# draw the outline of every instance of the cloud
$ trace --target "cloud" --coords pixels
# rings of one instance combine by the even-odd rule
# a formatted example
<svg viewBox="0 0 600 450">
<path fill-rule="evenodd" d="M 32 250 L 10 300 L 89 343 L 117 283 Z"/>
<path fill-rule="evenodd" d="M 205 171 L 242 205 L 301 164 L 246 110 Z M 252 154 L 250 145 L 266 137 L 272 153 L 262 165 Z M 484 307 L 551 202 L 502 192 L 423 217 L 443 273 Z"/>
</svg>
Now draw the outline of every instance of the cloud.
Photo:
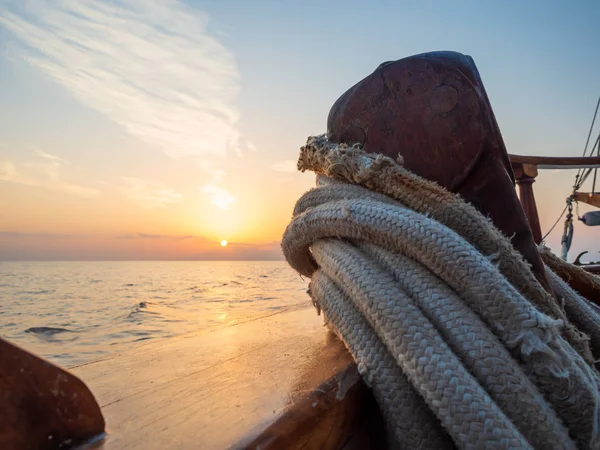
<svg viewBox="0 0 600 450">
<path fill-rule="evenodd" d="M 218 208 L 223 210 L 227 210 L 231 208 L 231 206 L 237 202 L 237 198 L 231 194 L 224 188 L 214 185 L 207 185 L 202 188 L 202 192 L 208 195 L 212 204 Z"/>
<path fill-rule="evenodd" d="M 206 184 L 213 185 L 217 185 L 221 183 L 224 179 L 225 173 L 214 161 L 206 160 L 197 161 L 197 165 L 211 180 Z"/>
<path fill-rule="evenodd" d="M 256 146 L 252 141 L 248 140 L 247 139 L 246 145 L 247 149 L 253 153 L 257 151 L 257 147 Z"/>
<path fill-rule="evenodd" d="M 222 247 L 218 241 L 213 241 L 205 237 L 188 235 L 171 235 L 136 233 L 119 236 L 85 236 L 53 234 L 40 234 L 5 231 L 0 233 L 0 261 L 11 260 L 113 260 L 273 260 L 283 260 L 280 244 L 276 242 L 255 245 L 251 244 L 230 242 L 226 247 Z"/>
<path fill-rule="evenodd" d="M 208 196 L 211 203 L 221 210 L 229 210 L 237 202 L 237 198 L 233 195 L 225 188 L 219 186 L 223 181 L 225 177 L 225 172 L 218 167 L 215 163 L 204 159 L 204 161 L 198 161 L 198 166 L 202 169 L 209 178 L 209 182 L 201 188 L 201 192 Z"/>
<path fill-rule="evenodd" d="M 35 151 L 38 156 L 37 160 L 32 160 L 20 163 L 15 163 L 8 160 L 0 160 L 0 181 L 8 182 L 30 186 L 39 187 L 64 193 L 71 195 L 86 198 L 96 197 L 100 192 L 99 190 L 67 182 L 62 180 L 62 167 L 70 163 L 57 156 L 47 153 L 40 149 L 35 148 Z"/>
<path fill-rule="evenodd" d="M 42 158 L 46 159 L 63 164 L 70 164 L 69 162 L 55 155 L 50 154 L 37 147 L 33 147 L 34 150 L 36 154 Z"/>
<path fill-rule="evenodd" d="M 220 247 L 213 249 L 206 249 L 200 253 L 192 254 L 186 259 L 195 260 L 250 260 L 254 261 L 263 260 L 283 260 L 283 254 L 281 250 L 281 246 L 279 242 L 268 243 L 264 244 L 252 244 L 229 242 L 225 248 Z"/>
<path fill-rule="evenodd" d="M 6 160 L 2 160 L 4 161 L 0 161 L 0 180 L 5 181 L 14 181 L 17 177 L 17 170 L 14 164 Z"/>
<path fill-rule="evenodd" d="M 83 238 L 87 238 L 87 236 L 76 236 L 68 234 L 62 234 L 40 233 L 28 233 L 9 231 L 0 231 L 0 238 L 10 238 L 43 239 L 62 239 Z"/>
<path fill-rule="evenodd" d="M 156 239 L 179 240 L 188 240 L 193 239 L 203 241 L 207 241 L 207 238 L 201 236 L 185 235 L 180 236 L 152 234 L 142 233 L 137 233 L 133 234 L 128 234 L 115 237 L 118 239 L 126 239 L 130 240 L 137 239 Z"/>
<path fill-rule="evenodd" d="M 25 59 L 64 87 L 83 103 L 119 124 L 133 136 L 174 158 L 197 157 L 204 155 L 225 156 L 228 151 L 239 153 L 240 135 L 236 127 L 239 113 L 235 103 L 239 89 L 238 72 L 233 55 L 209 33 L 207 15 L 178 1 L 168 0 L 118 0 L 107 2 L 88 0 L 58 0 L 49 2 L 45 0 L 9 0 L 0 13 L 0 23 L 16 38 L 11 47 L 14 54 Z"/>
<path fill-rule="evenodd" d="M 138 233 L 134 234 L 128 234 L 115 237 L 118 239 L 165 239 L 169 237 L 165 235 L 150 234 L 142 233 L 141 233 Z"/>
<path fill-rule="evenodd" d="M 272 170 L 284 172 L 297 172 L 297 161 L 293 160 L 288 160 L 276 163 L 271 166 Z"/>
<path fill-rule="evenodd" d="M 125 177 L 121 179 L 126 184 L 120 188 L 121 192 L 130 200 L 137 203 L 145 208 L 162 208 L 178 202 L 184 197 L 163 183 L 137 178 Z"/>
</svg>

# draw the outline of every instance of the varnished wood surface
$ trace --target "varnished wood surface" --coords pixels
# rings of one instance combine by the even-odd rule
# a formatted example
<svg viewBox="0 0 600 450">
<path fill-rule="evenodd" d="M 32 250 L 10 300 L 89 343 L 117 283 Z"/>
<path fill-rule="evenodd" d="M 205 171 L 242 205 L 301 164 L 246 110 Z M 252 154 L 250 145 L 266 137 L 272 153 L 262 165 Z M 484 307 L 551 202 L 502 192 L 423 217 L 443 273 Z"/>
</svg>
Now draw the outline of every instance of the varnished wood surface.
<svg viewBox="0 0 600 450">
<path fill-rule="evenodd" d="M 544 262 L 559 276 L 564 280 L 575 290 L 584 297 L 596 305 L 600 306 L 600 277 L 595 275 L 592 266 L 577 266 L 564 262 L 548 250 L 543 252 Z"/>
<path fill-rule="evenodd" d="M 400 150 L 404 168 L 459 195 L 481 213 L 490 219 L 503 234 L 511 237 L 512 244 L 523 256 L 542 285 L 549 289 L 543 266 L 527 220 L 514 190 L 512 170 L 507 151 L 483 82 L 474 61 L 470 56 L 449 50 L 419 54 L 381 64 L 369 75 L 348 89 L 335 102 L 328 113 L 327 132 L 329 141 L 350 145 L 359 144 L 364 151 L 384 155 L 396 160 Z"/>
<path fill-rule="evenodd" d="M 325 327 L 312 306 L 303 306 L 233 325 L 148 344 L 105 360 L 73 368 L 73 372 L 83 379 L 96 395 L 106 418 L 108 435 L 102 446 L 107 449 L 193 448 L 197 449 L 244 448 L 257 443 L 261 448 L 340 448 L 364 419 L 363 404 L 369 401 L 370 394 L 360 379 L 349 354 L 339 340 Z M 295 447 L 290 442 L 301 443 Z"/>
<path fill-rule="evenodd" d="M 530 226 L 533 237 L 535 243 L 539 245 L 542 240 L 542 235 L 540 222 L 533 190 L 533 184 L 537 175 L 537 167 L 527 164 L 513 163 L 513 168 L 514 174 L 519 190 L 519 199 L 524 212 Z"/>
<path fill-rule="evenodd" d="M 600 208 L 600 193 L 598 192 L 594 193 L 580 192 L 576 192 L 575 195 L 575 200 L 583 202 L 596 207 Z"/>
<path fill-rule="evenodd" d="M 0 339 L 0 450 L 37 450 L 67 448 L 101 435 L 104 430 L 104 420 L 99 407 L 89 390 L 82 382 L 70 373 L 11 343 Z"/>
<path fill-rule="evenodd" d="M 377 405 L 370 392 L 362 382 L 357 382 L 359 376 L 355 364 L 350 363 L 345 368 L 323 382 L 316 388 L 309 391 L 289 408 L 269 426 L 255 436 L 243 440 L 235 446 L 236 450 L 274 449 L 341 449 L 345 450 L 360 449 L 388 449 L 387 436 L 383 418 Z"/>
<path fill-rule="evenodd" d="M 535 165 L 540 169 L 566 169 L 589 168 L 600 167 L 600 157 L 560 157 L 516 155 L 511 154 L 509 156 L 511 163 L 515 163 Z"/>
<path fill-rule="evenodd" d="M 587 271 L 596 275 L 600 275 L 600 264 L 592 264 L 588 265 L 584 265 L 580 266 L 582 268 Z"/>
</svg>

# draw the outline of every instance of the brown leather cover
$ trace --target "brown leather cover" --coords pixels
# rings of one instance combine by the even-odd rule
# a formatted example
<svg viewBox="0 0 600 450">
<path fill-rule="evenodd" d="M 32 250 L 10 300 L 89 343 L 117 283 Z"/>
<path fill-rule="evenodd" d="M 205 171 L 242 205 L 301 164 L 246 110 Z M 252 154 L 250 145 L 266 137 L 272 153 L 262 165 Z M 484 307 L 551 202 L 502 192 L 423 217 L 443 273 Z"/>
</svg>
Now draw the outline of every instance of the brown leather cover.
<svg viewBox="0 0 600 450">
<path fill-rule="evenodd" d="M 514 246 L 532 266 L 533 271 L 545 287 L 549 289 L 543 265 L 526 218 L 514 189 L 514 176 L 504 143 L 482 81 L 472 58 L 456 52 L 431 52 L 381 64 L 375 71 L 344 93 L 331 108 L 328 119 L 328 132 L 332 141 L 351 144 L 360 143 L 367 152 L 381 153 L 394 158 L 401 154 L 406 168 L 460 195 L 485 215 L 490 217 L 499 229 L 512 240 Z"/>
<path fill-rule="evenodd" d="M 82 381 L 70 373 L 38 357 L 7 341 L 0 338 L 0 450 L 43 450 L 72 448 L 92 439 L 100 439 L 104 432 L 105 423 L 99 406 L 92 394 Z"/>
</svg>

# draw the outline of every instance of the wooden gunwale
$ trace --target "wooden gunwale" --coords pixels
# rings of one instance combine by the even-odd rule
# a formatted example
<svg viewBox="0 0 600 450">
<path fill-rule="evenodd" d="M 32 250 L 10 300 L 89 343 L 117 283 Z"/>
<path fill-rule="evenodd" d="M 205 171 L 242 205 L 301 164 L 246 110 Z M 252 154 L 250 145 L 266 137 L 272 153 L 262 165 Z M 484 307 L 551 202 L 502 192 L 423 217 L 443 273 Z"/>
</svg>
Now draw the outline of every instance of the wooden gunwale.
<svg viewBox="0 0 600 450">
<path fill-rule="evenodd" d="M 538 169 L 570 169 L 593 168 L 600 168 L 600 157 L 557 157 L 520 155 L 508 154 L 519 190 L 519 198 L 524 211 L 529 223 L 536 244 L 540 244 L 542 239 L 542 233 L 533 188 L 533 184 L 538 174 Z M 596 265 L 580 266 L 591 273 L 600 273 L 600 266 Z M 576 199 L 582 201 L 586 201 L 587 193 L 576 193 Z"/>
</svg>

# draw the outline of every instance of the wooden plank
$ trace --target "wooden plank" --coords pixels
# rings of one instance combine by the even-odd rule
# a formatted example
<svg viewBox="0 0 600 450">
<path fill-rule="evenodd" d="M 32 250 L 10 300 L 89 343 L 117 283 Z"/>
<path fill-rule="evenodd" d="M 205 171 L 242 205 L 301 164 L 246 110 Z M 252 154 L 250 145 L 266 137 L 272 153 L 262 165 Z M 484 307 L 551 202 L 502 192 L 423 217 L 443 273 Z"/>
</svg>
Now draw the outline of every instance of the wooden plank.
<svg viewBox="0 0 600 450">
<path fill-rule="evenodd" d="M 591 168 L 600 167 L 600 157 L 561 157 L 539 156 L 530 156 L 509 154 L 510 161 L 514 164 L 528 164 L 537 166 L 540 169 L 566 169 Z"/>
<path fill-rule="evenodd" d="M 547 248 L 541 252 L 545 264 L 560 277 L 564 280 L 575 290 L 581 295 L 600 307 L 600 278 L 594 275 L 593 267 L 589 266 L 588 267 L 572 265 L 562 260 L 552 253 Z"/>
<path fill-rule="evenodd" d="M 600 193 L 594 193 L 576 192 L 574 196 L 574 197 L 576 201 L 580 201 L 596 207 L 600 208 Z"/>
<path fill-rule="evenodd" d="M 591 264 L 589 265 L 583 265 L 578 267 L 580 267 L 588 272 L 589 272 L 596 275 L 600 275 L 600 264 Z"/>
<path fill-rule="evenodd" d="M 253 441 L 262 443 L 261 448 L 277 448 L 276 430 L 280 429 L 299 441 L 310 442 L 319 448 L 340 448 L 361 421 L 362 405 L 370 394 L 362 383 L 350 356 L 340 341 L 327 329 L 312 307 L 290 308 L 280 313 L 239 324 L 187 335 L 146 345 L 105 360 L 73 368 L 73 372 L 86 382 L 98 399 L 106 419 L 108 436 L 103 445 L 108 449 L 153 448 L 242 448 Z M 327 420 L 314 421 L 297 420 L 299 409 L 306 419 L 327 415 Z"/>
<path fill-rule="evenodd" d="M 590 168 L 600 168 L 600 157 L 559 157 L 537 156 L 530 156 L 509 154 L 510 163 L 528 164 L 537 166 L 540 169 L 567 169 Z"/>
</svg>

